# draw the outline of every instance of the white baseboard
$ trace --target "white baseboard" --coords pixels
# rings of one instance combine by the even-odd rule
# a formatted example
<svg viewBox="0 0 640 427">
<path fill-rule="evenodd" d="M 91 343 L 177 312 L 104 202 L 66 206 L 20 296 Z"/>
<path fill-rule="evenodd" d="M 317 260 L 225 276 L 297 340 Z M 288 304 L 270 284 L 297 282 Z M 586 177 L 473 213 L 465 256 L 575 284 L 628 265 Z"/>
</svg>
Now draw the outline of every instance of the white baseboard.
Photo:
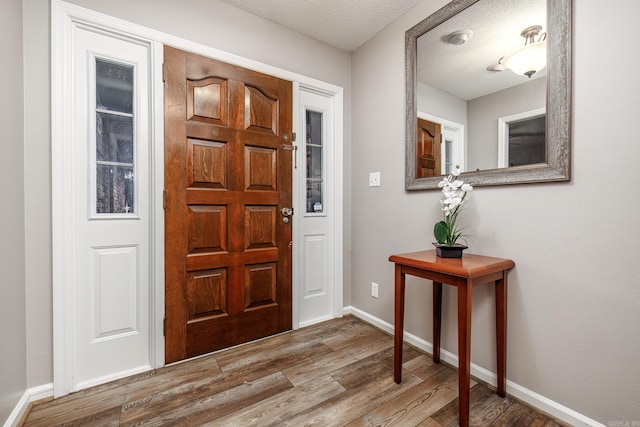
<svg viewBox="0 0 640 427">
<path fill-rule="evenodd" d="M 138 367 L 119 372 L 105 376 L 85 381 L 79 383 L 74 387 L 73 392 L 78 391 L 113 381 L 135 375 L 149 371 L 153 369 L 150 365 L 143 365 Z"/>
<path fill-rule="evenodd" d="M 308 326 L 330 320 L 335 318 L 336 316 L 332 315 L 329 315 L 303 322 L 299 322 L 299 328 L 307 327 Z"/>
<path fill-rule="evenodd" d="M 53 395 L 53 383 L 47 384 L 27 389 L 5 422 L 4 427 L 17 427 L 22 418 L 28 410 L 31 403 L 42 399 L 52 397 Z"/>
<path fill-rule="evenodd" d="M 512 396 L 560 420 L 579 427 L 605 427 L 604 425 L 581 414 L 507 379 L 507 393 Z M 351 314 L 372 325 L 390 334 L 394 333 L 393 325 L 370 314 L 352 306 L 344 307 L 344 314 Z M 497 382 L 497 374 L 475 364 L 471 363 L 471 375 L 484 382 L 496 386 Z M 428 353 L 433 354 L 433 344 L 417 336 L 404 331 L 404 341 Z M 441 360 L 458 367 L 458 356 L 441 348 Z"/>
</svg>

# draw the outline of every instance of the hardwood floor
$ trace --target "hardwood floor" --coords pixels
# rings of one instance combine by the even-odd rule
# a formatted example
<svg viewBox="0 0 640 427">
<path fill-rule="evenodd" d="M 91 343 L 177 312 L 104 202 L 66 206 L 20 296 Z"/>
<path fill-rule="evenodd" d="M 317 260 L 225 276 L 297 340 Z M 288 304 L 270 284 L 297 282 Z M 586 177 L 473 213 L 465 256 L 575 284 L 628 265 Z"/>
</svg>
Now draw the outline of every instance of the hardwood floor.
<svg viewBox="0 0 640 427">
<path fill-rule="evenodd" d="M 112 426 L 149 425 L 195 426 L 202 425 L 227 426 L 245 425 L 266 426 L 345 426 L 457 426 L 457 371 L 446 365 L 433 363 L 430 356 L 410 347 L 405 347 L 402 384 L 393 383 L 393 338 L 356 318 L 347 316 L 146 373 L 82 391 L 34 405 L 25 421 L 24 426 Z M 471 392 L 471 426 L 560 426 L 564 425 L 509 397 L 503 399 L 480 383 L 474 383 Z"/>
</svg>

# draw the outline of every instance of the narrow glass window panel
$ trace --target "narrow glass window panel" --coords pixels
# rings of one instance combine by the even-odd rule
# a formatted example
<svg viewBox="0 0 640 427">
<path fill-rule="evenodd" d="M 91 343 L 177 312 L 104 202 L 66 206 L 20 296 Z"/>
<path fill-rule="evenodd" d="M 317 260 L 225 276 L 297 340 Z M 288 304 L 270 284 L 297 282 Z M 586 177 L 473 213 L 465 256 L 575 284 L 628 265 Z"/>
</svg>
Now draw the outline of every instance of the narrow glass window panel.
<svg viewBox="0 0 640 427">
<path fill-rule="evenodd" d="M 542 163 L 546 162 L 546 140 L 545 136 L 546 116 L 537 117 L 509 123 L 509 167 L 523 165 Z"/>
<path fill-rule="evenodd" d="M 103 164 L 97 164 L 97 202 L 96 209 L 97 213 L 110 213 L 129 214 L 133 213 L 133 167 L 129 166 L 122 166 Z"/>
<path fill-rule="evenodd" d="M 452 151 L 452 145 L 453 141 L 449 139 L 443 138 L 444 143 L 445 161 L 445 168 L 444 175 L 449 175 L 451 172 L 453 168 L 452 159 L 453 154 Z"/>
<path fill-rule="evenodd" d="M 124 163 L 133 165 L 133 117 L 125 117 L 112 115 L 98 111 L 96 119 L 96 161 L 102 161 Z"/>
<path fill-rule="evenodd" d="M 322 179 L 322 147 L 307 145 L 307 157 L 308 163 L 307 174 L 307 178 L 319 181 L 323 180 Z"/>
<path fill-rule="evenodd" d="M 96 214 L 135 214 L 135 153 L 134 126 L 134 69 L 132 65 L 118 63 L 96 58 L 96 102 L 95 165 L 96 175 L 95 186 Z"/>
<path fill-rule="evenodd" d="M 307 213 L 324 213 L 323 196 L 324 169 L 323 140 L 323 113 L 314 111 L 306 110 L 306 139 L 305 143 L 306 147 L 306 188 L 307 192 L 306 199 L 306 209 Z"/>
<path fill-rule="evenodd" d="M 96 108 L 131 114 L 133 113 L 133 66 L 111 62 L 101 59 L 96 59 Z"/>
</svg>

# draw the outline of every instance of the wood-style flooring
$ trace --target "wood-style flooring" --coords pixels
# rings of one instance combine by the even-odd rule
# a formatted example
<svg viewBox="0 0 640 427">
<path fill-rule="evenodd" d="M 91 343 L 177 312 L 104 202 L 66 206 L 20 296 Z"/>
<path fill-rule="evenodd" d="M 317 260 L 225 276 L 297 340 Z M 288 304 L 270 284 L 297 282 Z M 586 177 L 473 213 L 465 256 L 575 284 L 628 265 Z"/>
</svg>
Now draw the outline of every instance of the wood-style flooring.
<svg viewBox="0 0 640 427">
<path fill-rule="evenodd" d="M 149 372 L 85 390 L 34 405 L 25 420 L 24 426 L 117 426 L 146 425 L 196 426 L 203 425 L 228 426 L 345 426 L 458 426 L 457 371 L 444 364 L 434 364 L 429 355 L 407 346 L 404 351 L 403 380 L 400 385 L 393 383 L 393 337 L 350 315 Z M 471 426 L 558 426 L 564 425 L 509 397 L 501 398 L 483 384 L 474 382 L 471 392 Z"/>
</svg>

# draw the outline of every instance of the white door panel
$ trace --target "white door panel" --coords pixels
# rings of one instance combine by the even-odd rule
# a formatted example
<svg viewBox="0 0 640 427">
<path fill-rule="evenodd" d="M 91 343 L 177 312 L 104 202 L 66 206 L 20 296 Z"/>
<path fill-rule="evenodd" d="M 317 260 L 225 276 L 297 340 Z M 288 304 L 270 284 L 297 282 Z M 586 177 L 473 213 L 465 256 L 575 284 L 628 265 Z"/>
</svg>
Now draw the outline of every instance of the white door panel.
<svg viewBox="0 0 640 427">
<path fill-rule="evenodd" d="M 300 239 L 302 244 L 299 279 L 299 325 L 304 326 L 335 317 L 342 307 L 335 308 L 334 257 L 334 242 L 336 214 L 334 167 L 335 150 L 334 98 L 313 92 L 300 90 L 300 99 L 301 140 L 300 147 L 303 160 L 296 179 L 299 180 L 300 196 L 295 218 L 300 231 Z"/>
<path fill-rule="evenodd" d="M 75 218 L 75 270 L 73 287 L 72 389 L 77 390 L 121 376 L 150 368 L 150 216 L 149 197 L 150 173 L 149 168 L 150 46 L 88 28 L 76 27 L 73 69 L 75 76 L 72 86 L 74 130 L 71 150 L 73 154 L 73 182 L 68 184 L 75 188 L 71 211 Z"/>
<path fill-rule="evenodd" d="M 305 273 L 304 288 L 304 298 L 312 298 L 318 296 L 322 296 L 327 293 L 326 274 L 325 235 L 305 235 L 304 252 L 305 256 L 304 269 Z"/>
<path fill-rule="evenodd" d="M 138 261 L 139 249 L 137 245 L 132 246 L 97 248 L 92 248 L 93 255 L 91 259 L 89 278 L 89 288 L 90 300 L 88 308 L 90 319 L 92 335 L 92 344 L 103 340 L 120 338 L 127 335 L 140 333 L 140 326 L 138 269 Z"/>
</svg>

